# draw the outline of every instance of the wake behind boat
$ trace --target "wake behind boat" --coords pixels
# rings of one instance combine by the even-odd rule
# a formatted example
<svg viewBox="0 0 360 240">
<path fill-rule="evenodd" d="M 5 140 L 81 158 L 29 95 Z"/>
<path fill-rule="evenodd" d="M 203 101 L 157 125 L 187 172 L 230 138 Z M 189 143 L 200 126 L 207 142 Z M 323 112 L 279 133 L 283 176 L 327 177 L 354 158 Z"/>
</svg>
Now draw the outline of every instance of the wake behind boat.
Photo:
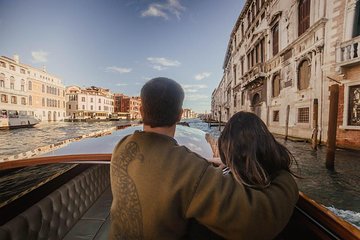
<svg viewBox="0 0 360 240">
<path fill-rule="evenodd" d="M 39 123 L 41 121 L 30 115 L 27 115 L 26 111 L 5 110 L 1 110 L 0 115 L 0 130 L 5 129 L 10 129 L 32 127 Z"/>
<path fill-rule="evenodd" d="M 0 163 L 0 189 L 2 193 L 0 201 L 0 239 L 108 239 L 110 220 L 109 216 L 112 199 L 109 175 L 111 153 L 116 143 L 125 136 L 138 130 L 142 130 L 142 126 L 132 126 L 102 137 L 84 139 L 78 142 L 72 142 L 63 147 L 34 158 Z M 281 234 L 280 239 L 360 239 L 360 231 L 356 228 L 333 214 L 328 210 L 309 198 L 304 194 L 300 192 L 300 198 L 291 220 L 286 228 Z M 203 131 L 178 125 L 175 138 L 180 145 L 185 145 L 190 149 L 206 158 L 213 158 L 213 153 L 211 147 L 206 139 L 207 135 Z"/>
</svg>

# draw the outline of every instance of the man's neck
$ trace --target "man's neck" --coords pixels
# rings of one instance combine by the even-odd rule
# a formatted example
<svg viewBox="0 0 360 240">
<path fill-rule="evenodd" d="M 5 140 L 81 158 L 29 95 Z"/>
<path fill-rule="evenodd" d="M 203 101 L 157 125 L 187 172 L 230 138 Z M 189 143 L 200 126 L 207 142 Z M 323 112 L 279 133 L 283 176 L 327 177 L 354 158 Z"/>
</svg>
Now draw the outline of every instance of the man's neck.
<svg viewBox="0 0 360 240">
<path fill-rule="evenodd" d="M 143 130 L 145 132 L 151 132 L 165 135 L 173 138 L 175 134 L 176 126 L 176 124 L 172 125 L 174 126 L 166 127 L 155 127 L 153 128 L 148 125 L 145 125 L 144 123 Z"/>
</svg>

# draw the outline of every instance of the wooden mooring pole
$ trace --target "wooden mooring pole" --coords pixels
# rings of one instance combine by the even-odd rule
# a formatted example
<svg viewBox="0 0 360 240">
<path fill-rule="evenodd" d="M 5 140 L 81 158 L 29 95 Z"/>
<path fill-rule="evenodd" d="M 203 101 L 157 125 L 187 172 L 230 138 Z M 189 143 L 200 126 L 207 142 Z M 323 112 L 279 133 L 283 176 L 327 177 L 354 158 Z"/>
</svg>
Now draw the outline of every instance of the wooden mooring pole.
<svg viewBox="0 0 360 240">
<path fill-rule="evenodd" d="M 336 141 L 337 123 L 338 107 L 339 85 L 335 84 L 330 86 L 330 103 L 329 110 L 328 131 L 327 151 L 326 156 L 326 168 L 332 170 L 334 169 L 335 154 L 336 146 Z"/>
<path fill-rule="evenodd" d="M 220 110 L 219 123 L 219 130 L 221 133 L 221 112 Z"/>
<path fill-rule="evenodd" d="M 287 105 L 286 114 L 285 130 L 285 140 L 287 140 L 288 136 L 289 121 L 290 105 Z"/>
<path fill-rule="evenodd" d="M 313 129 L 314 127 L 312 138 L 312 149 L 316 150 L 317 148 L 318 143 L 317 139 L 318 131 L 318 99 L 314 99 L 313 104 Z"/>
</svg>

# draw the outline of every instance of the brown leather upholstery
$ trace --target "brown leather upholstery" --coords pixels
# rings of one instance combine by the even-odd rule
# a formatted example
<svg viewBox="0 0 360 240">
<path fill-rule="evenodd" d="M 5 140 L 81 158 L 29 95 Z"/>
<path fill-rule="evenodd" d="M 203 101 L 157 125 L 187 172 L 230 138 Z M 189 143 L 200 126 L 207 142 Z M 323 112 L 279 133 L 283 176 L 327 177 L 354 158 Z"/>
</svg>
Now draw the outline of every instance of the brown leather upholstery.
<svg viewBox="0 0 360 240">
<path fill-rule="evenodd" d="M 62 186 L 24 212 L 19 215 L 0 227 L 0 240 L 37 239 L 62 239 L 93 204 L 105 190 L 109 188 L 110 181 L 109 174 L 109 165 L 98 165 L 90 168 Z"/>
</svg>

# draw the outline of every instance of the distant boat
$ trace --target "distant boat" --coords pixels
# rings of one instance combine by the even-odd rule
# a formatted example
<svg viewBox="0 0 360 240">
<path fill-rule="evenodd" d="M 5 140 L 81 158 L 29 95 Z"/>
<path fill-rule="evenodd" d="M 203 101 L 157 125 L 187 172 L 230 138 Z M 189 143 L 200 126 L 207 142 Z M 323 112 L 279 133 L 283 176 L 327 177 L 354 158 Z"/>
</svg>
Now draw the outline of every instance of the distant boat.
<svg viewBox="0 0 360 240">
<path fill-rule="evenodd" d="M 34 116 L 28 115 L 27 116 L 26 111 L 6 110 L 1 110 L 0 115 L 0 130 L 7 129 L 23 128 L 28 127 L 32 127 L 40 122 L 40 120 L 35 118 Z"/>
</svg>

